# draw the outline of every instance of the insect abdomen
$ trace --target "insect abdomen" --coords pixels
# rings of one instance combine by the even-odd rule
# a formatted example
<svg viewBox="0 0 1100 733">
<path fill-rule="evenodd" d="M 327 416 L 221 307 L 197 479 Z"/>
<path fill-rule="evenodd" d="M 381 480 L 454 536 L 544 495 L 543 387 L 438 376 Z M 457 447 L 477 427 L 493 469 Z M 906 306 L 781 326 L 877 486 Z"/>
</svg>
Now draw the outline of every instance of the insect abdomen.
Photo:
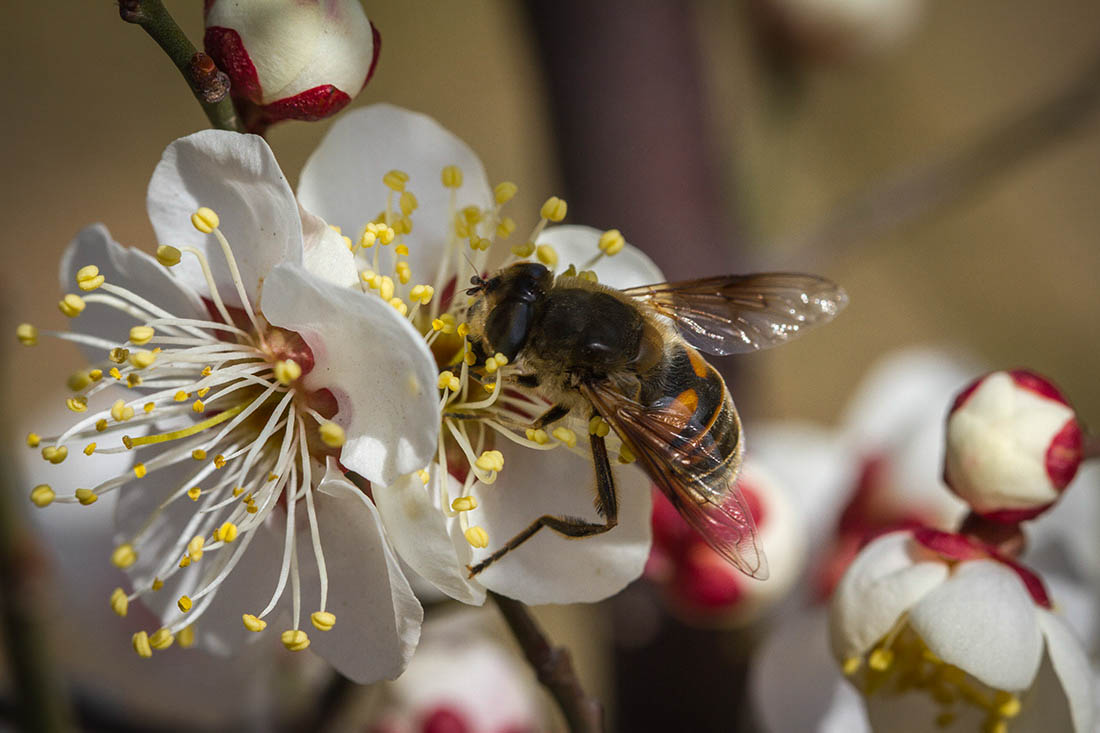
<svg viewBox="0 0 1100 733">
<path fill-rule="evenodd" d="M 716 485 L 721 481 L 723 489 L 737 469 L 740 453 L 740 422 L 721 377 L 694 349 L 679 342 L 668 348 L 662 361 L 642 377 L 641 400 L 649 409 L 666 414 L 679 427 L 671 445 L 685 456 L 685 465 L 673 465 L 674 470 L 694 480 Z"/>
</svg>

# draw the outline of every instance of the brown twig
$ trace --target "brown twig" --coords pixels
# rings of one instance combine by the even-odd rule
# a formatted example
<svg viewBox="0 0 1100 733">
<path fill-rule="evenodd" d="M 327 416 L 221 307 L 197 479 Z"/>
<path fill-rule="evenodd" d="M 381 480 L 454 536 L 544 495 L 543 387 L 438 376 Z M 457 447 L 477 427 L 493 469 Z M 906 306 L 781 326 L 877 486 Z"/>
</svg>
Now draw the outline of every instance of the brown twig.
<svg viewBox="0 0 1100 733">
<path fill-rule="evenodd" d="M 122 20 L 141 26 L 165 52 L 176 66 L 199 102 L 213 127 L 226 130 L 241 131 L 240 123 L 228 93 L 230 85 L 228 77 L 218 69 L 208 55 L 197 50 L 180 28 L 160 0 L 119 0 L 119 12 Z"/>
<path fill-rule="evenodd" d="M 798 262 L 799 268 L 832 261 L 847 254 L 863 241 L 878 236 L 973 194 L 983 186 L 1082 127 L 1100 107 L 1100 59 L 1099 55 L 1059 91 L 1006 123 L 996 126 L 974 143 L 929 164 L 904 171 L 875 184 L 838 207 L 820 224 L 799 235 L 781 242 L 775 249 L 786 259 Z"/>
<path fill-rule="evenodd" d="M 523 604 L 495 593 L 489 592 L 540 681 L 554 697 L 573 733 L 598 733 L 604 730 L 603 721 L 603 708 L 599 701 L 587 695 L 581 686 L 573 667 L 570 653 L 566 648 L 553 645 Z"/>
<path fill-rule="evenodd" d="M 1083 460 L 1096 459 L 1100 459 L 1100 435 L 1086 433 L 1083 438 L 1082 453 Z"/>
</svg>

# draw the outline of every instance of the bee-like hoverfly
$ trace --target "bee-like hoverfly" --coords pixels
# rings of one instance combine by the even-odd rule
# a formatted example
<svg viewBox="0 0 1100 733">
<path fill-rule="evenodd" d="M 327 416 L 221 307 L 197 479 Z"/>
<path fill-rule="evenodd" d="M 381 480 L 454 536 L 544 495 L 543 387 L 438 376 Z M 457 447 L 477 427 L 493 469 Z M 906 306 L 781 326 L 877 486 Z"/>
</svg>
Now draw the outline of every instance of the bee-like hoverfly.
<svg viewBox="0 0 1100 733">
<path fill-rule="evenodd" d="M 524 372 L 516 381 L 533 388 L 553 406 L 533 422 L 540 429 L 577 412 L 586 419 L 596 414 L 608 423 L 659 489 L 717 552 L 745 574 L 762 580 L 768 577 L 767 561 L 757 539 L 755 524 L 736 482 L 743 451 L 741 422 L 722 377 L 698 352 L 721 355 L 752 351 L 782 344 L 814 326 L 830 321 L 847 303 L 846 291 L 828 280 L 811 275 L 778 273 L 721 276 L 619 290 L 573 275 L 556 276 L 542 264 L 521 261 L 486 278 L 475 274 L 467 291 L 469 336 L 477 363 L 500 352 Z M 545 514 L 469 570 L 471 578 L 545 527 L 574 539 L 611 531 L 618 523 L 618 499 L 604 438 L 589 430 L 597 484 L 596 507 L 602 523 Z"/>
</svg>

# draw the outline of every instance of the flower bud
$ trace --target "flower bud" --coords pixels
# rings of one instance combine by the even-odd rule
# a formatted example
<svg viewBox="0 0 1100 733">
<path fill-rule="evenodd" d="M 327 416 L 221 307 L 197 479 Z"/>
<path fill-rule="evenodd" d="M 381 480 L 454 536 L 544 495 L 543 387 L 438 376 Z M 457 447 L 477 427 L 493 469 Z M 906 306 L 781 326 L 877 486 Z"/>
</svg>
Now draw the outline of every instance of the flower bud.
<svg viewBox="0 0 1100 733">
<path fill-rule="evenodd" d="M 1023 370 L 993 372 L 977 380 L 959 394 L 950 410 L 947 422 L 944 479 L 953 492 L 969 503 L 975 512 L 995 521 L 1017 522 L 1035 517 L 1050 507 L 1076 473 L 1082 458 L 1082 435 L 1073 409 L 1058 390 L 1043 376 Z"/>
<path fill-rule="evenodd" d="M 763 582 L 748 578 L 707 545 L 706 541 L 680 516 L 669 500 L 655 493 L 652 518 L 653 545 L 645 573 L 648 579 L 660 586 L 672 611 L 688 622 L 705 625 L 735 625 L 749 622 L 784 596 L 799 573 L 804 559 L 804 533 L 801 519 L 784 488 L 759 466 L 748 462 L 737 482 L 757 526 L 757 543 L 767 554 L 770 572 L 768 580 Z"/>
<path fill-rule="evenodd" d="M 269 124 L 288 119 L 315 121 L 339 112 L 366 84 L 375 69 L 381 40 L 357 0 L 206 0 L 204 47 L 208 53 L 231 80 L 231 97 L 249 132 L 262 132 Z"/>
</svg>

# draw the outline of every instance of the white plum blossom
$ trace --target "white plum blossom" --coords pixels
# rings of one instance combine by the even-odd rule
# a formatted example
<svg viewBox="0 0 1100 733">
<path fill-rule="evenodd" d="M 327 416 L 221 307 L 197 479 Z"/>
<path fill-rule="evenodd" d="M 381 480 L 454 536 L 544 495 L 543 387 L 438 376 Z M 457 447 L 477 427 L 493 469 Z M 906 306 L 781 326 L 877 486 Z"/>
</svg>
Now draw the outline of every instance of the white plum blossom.
<svg viewBox="0 0 1100 733">
<path fill-rule="evenodd" d="M 920 530 L 892 532 L 872 542 L 861 552 L 836 589 L 830 611 L 830 640 L 833 653 L 847 676 L 865 696 L 871 729 L 897 731 L 942 728 L 1029 731 L 1092 731 L 1095 720 L 1092 674 L 1086 654 L 1063 620 L 1049 610 L 1050 603 L 1038 578 L 1012 561 L 986 555 L 960 535 Z"/>
<path fill-rule="evenodd" d="M 586 444 L 588 421 L 565 422 L 542 432 L 523 428 L 550 405 L 533 392 L 509 381 L 517 369 L 500 358 L 476 370 L 466 337 L 464 287 L 470 276 L 529 256 L 560 271 L 568 265 L 617 288 L 664 280 L 646 255 L 628 245 L 617 231 L 601 232 L 581 226 L 547 226 L 564 219 L 567 203 L 553 196 L 544 203 L 534 232 L 508 247 L 500 242 L 515 235 L 516 223 L 502 210 L 518 189 L 508 180 L 492 186 L 480 161 L 468 146 L 429 117 L 384 104 L 351 111 L 336 122 L 303 169 L 298 194 L 304 206 L 340 228 L 356 254 L 363 289 L 380 295 L 426 335 L 434 355 L 439 391 L 435 414 L 439 438 L 436 456 L 399 479 L 375 484 L 371 493 L 397 551 L 413 570 L 451 597 L 474 605 L 484 601 L 486 588 L 531 604 L 597 601 L 616 592 L 642 572 L 650 544 L 650 481 L 637 466 L 618 465 L 614 472 L 621 499 L 619 525 L 603 536 L 570 541 L 550 531 L 542 532 L 472 579 L 468 569 L 544 513 L 595 517 L 593 506 L 595 479 Z"/>
<path fill-rule="evenodd" d="M 231 81 L 230 94 L 249 131 L 260 132 L 268 125 L 285 119 L 318 120 L 342 110 L 371 79 L 380 52 L 380 38 L 358 0 L 208 0 L 205 9 L 205 49 Z"/>
<path fill-rule="evenodd" d="M 1073 409 L 1059 391 L 1044 377 L 1029 371 L 1015 370 L 991 373 L 976 380 L 959 393 L 948 417 L 944 477 L 951 489 L 984 517 L 1001 522 L 1017 522 L 1035 517 L 1052 506 L 1076 474 L 1082 458 L 1082 433 Z"/>
<path fill-rule="evenodd" d="M 121 616 L 139 596 L 158 618 L 161 627 L 134 634 L 133 645 L 140 656 L 194 639 L 210 650 L 228 652 L 273 623 L 288 650 L 312 648 L 345 675 L 360 682 L 399 675 L 416 645 L 423 613 L 402 572 L 370 498 L 343 475 L 347 468 L 372 481 L 387 483 L 429 461 L 437 448 L 436 371 L 423 337 L 390 305 L 345 285 L 356 280 L 355 265 L 341 237 L 300 208 L 265 141 L 257 136 L 206 130 L 170 144 L 149 185 L 148 210 L 160 244 L 156 257 L 118 245 L 100 224 L 80 232 L 62 262 L 62 283 L 72 291 L 58 303 L 74 330 L 51 334 L 82 345 L 91 362 L 71 377 L 73 424 L 60 433 L 26 439 L 50 463 L 79 462 L 83 467 L 77 487 L 34 486 L 30 499 L 39 506 L 60 503 L 94 504 L 100 497 L 116 491 L 119 540 L 110 561 L 129 572 L 131 590 L 116 589 L 109 604 Z M 38 340 L 37 328 L 23 323 L 17 335 L 28 346 Z M 100 457 L 120 454 L 131 459 L 122 471 Z M 303 613 L 318 631 L 303 630 Z"/>
</svg>

